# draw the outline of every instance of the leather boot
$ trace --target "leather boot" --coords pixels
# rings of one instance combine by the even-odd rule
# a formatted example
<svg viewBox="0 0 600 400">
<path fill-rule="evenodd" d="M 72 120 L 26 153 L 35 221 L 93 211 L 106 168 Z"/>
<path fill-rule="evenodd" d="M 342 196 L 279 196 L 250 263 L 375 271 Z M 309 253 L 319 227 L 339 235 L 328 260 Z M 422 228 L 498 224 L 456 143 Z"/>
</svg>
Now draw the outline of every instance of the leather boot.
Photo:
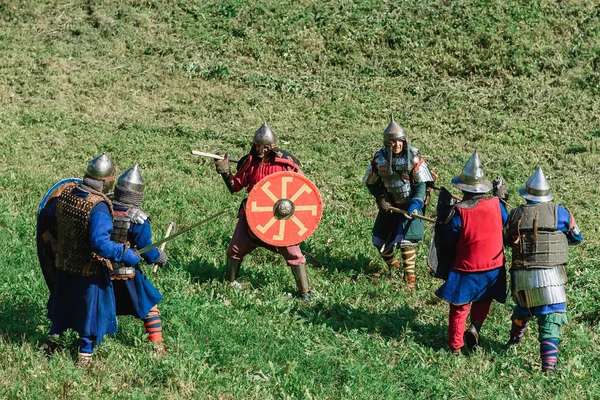
<svg viewBox="0 0 600 400">
<path fill-rule="evenodd" d="M 47 357 L 49 357 L 55 353 L 61 351 L 63 347 L 53 341 L 50 335 L 49 335 L 40 346 L 40 347 Z"/>
<path fill-rule="evenodd" d="M 479 332 L 481 328 L 483 321 L 471 321 L 471 324 L 464 334 L 464 341 L 466 346 L 469 351 L 473 350 L 479 343 Z"/>
<path fill-rule="evenodd" d="M 226 277 L 225 277 L 228 282 L 232 282 L 236 281 L 239 275 L 239 274 L 241 263 L 243 261 L 230 258 L 227 259 L 226 270 Z"/>
<path fill-rule="evenodd" d="M 416 289 L 416 275 L 408 275 L 405 271 L 404 279 L 407 284 L 407 287 L 409 290 L 414 292 Z"/>
<path fill-rule="evenodd" d="M 449 353 L 454 356 L 460 356 L 461 354 L 461 349 L 463 348 L 449 348 Z"/>
<path fill-rule="evenodd" d="M 154 345 L 153 351 L 154 355 L 159 356 L 165 356 L 169 355 L 169 353 L 162 342 L 156 342 Z"/>
<path fill-rule="evenodd" d="M 305 264 L 298 265 L 291 265 L 290 267 L 298 288 L 299 296 L 303 299 L 307 300 L 310 296 L 310 291 L 306 269 Z"/>
<path fill-rule="evenodd" d="M 77 366 L 82 367 L 88 367 L 90 366 L 92 362 L 92 358 L 93 354 L 91 353 L 86 353 L 80 352 L 78 353 L 77 362 Z"/>
</svg>

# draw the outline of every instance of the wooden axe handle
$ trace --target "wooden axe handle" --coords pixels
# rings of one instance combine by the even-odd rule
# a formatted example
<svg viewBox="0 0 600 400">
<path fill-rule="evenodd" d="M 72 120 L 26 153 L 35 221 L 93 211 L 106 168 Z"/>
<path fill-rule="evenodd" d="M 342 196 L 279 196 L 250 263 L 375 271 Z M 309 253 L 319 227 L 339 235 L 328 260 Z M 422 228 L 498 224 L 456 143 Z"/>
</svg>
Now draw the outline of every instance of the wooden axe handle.
<svg viewBox="0 0 600 400">
<path fill-rule="evenodd" d="M 169 237 L 174 226 L 174 222 L 172 221 L 171 221 L 168 226 L 165 236 L 165 238 Z M 156 273 L 158 269 L 158 266 L 159 265 L 155 264 L 152 271 L 154 273 Z M 163 252 L 166 244 L 166 242 L 162 244 L 161 245 L 159 248 Z"/>
<path fill-rule="evenodd" d="M 389 207 L 391 211 L 402 214 L 407 218 L 414 218 L 412 217 L 419 219 L 429 222 L 434 223 L 436 222 L 436 220 L 431 218 L 414 213 L 409 215 L 407 211 L 394 207 Z"/>
</svg>

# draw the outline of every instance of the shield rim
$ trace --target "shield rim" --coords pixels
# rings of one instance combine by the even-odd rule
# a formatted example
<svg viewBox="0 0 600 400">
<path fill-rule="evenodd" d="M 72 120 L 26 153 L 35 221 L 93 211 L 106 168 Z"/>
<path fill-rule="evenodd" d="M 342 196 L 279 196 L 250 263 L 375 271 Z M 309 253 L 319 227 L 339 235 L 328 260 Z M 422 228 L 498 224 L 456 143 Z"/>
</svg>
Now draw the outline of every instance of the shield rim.
<svg viewBox="0 0 600 400">
<path fill-rule="evenodd" d="M 80 178 L 70 177 L 72 178 L 66 178 L 59 181 L 54 184 L 45 194 L 41 200 L 38 207 L 37 215 L 39 215 L 54 192 L 60 187 L 69 183 L 83 184 L 83 180 Z"/>
<path fill-rule="evenodd" d="M 300 241 L 294 242 L 286 242 L 286 244 L 279 242 L 274 242 L 264 237 L 262 233 L 256 231 L 255 229 L 248 220 L 248 212 L 246 209 L 246 219 L 252 232 L 258 239 L 267 244 L 278 247 L 285 247 L 298 245 L 313 235 L 322 220 L 323 210 L 323 200 L 318 187 L 314 182 L 304 175 L 293 171 L 280 171 L 268 175 L 264 177 L 256 184 L 254 186 L 247 199 L 246 206 L 251 200 L 251 198 L 254 191 L 263 184 L 263 181 L 268 181 L 280 175 L 289 176 L 296 176 L 305 181 L 308 181 L 316 190 L 313 191 L 316 195 L 319 204 L 320 204 L 316 226 L 310 234 Z"/>
</svg>

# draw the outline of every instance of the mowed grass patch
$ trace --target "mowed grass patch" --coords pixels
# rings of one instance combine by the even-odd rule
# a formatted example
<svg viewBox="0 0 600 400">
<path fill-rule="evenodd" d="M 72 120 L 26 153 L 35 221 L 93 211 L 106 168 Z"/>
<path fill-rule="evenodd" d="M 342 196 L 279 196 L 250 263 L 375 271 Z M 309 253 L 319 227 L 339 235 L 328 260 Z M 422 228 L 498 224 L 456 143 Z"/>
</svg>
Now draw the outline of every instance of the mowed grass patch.
<svg viewBox="0 0 600 400">
<path fill-rule="evenodd" d="M 598 174 L 600 54 L 599 7 L 594 1 L 506 2 L 321 2 L 217 1 L 197 2 L 134 1 L 24 2 L 0 2 L 0 270 L 0 397 L 13 398 L 390 398 L 433 398 L 594 397 L 598 389 L 599 320 L 598 311 Z M 522 204 L 517 191 L 539 164 L 544 168 L 557 200 L 574 212 L 586 241 L 572 250 L 569 268 L 569 324 L 564 328 L 558 374 L 541 376 L 535 322 L 520 347 L 506 348 L 512 302 L 495 306 L 482 331 L 483 349 L 470 357 L 453 358 L 446 353 L 447 305 L 432 294 L 440 282 L 427 277 L 426 259 L 429 231 L 418 251 L 418 293 L 408 293 L 398 276 L 374 278 L 371 273 L 385 267 L 369 238 L 376 211 L 374 202 L 360 181 L 388 123 L 391 110 L 447 188 L 473 152 L 477 148 L 490 178 L 501 174 L 508 180 L 512 205 Z M 60 178 L 82 175 L 89 159 L 108 151 L 120 172 L 138 162 L 147 185 L 144 207 L 151 216 L 156 239 L 162 237 L 170 220 L 182 228 L 218 210 L 227 209 L 227 214 L 168 244 L 169 265 L 150 277 L 165 296 L 161 306 L 169 357 L 153 358 L 140 321 L 120 316 L 120 331 L 99 346 L 94 366 L 89 371 L 73 366 L 75 333 L 70 332 L 62 341 L 67 349 L 47 360 L 38 349 L 50 325 L 44 314 L 48 294 L 40 273 L 34 245 L 36 209 L 45 191 Z M 235 214 L 243 195 L 230 196 L 210 160 L 192 156 L 189 150 L 228 151 L 235 159 L 247 153 L 252 134 L 265 120 L 273 127 L 281 146 L 303 161 L 303 172 L 320 187 L 325 209 L 321 226 L 302 246 L 315 296 L 306 305 L 292 296 L 296 287 L 288 268 L 280 257 L 259 249 L 243 262 L 240 292 L 224 283 L 225 251 L 236 222 Z"/>
</svg>

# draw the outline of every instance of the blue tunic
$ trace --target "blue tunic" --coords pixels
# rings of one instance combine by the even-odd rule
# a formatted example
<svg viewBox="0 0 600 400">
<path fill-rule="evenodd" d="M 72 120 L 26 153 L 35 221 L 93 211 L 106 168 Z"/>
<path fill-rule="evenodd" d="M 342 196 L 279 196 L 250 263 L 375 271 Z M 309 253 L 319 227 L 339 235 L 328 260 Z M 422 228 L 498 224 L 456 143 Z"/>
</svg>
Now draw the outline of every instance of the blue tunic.
<svg viewBox="0 0 600 400">
<path fill-rule="evenodd" d="M 107 270 L 102 269 L 100 275 L 87 277 L 75 275 L 59 270 L 56 277 L 56 286 L 50 295 L 48 303 L 48 318 L 53 322 L 49 334 L 60 334 L 70 328 L 76 331 L 80 336 L 94 338 L 97 344 L 101 342 L 105 334 L 117 332 L 116 306 L 112 283 Z M 104 203 L 99 203 L 91 211 L 89 222 L 89 233 L 92 250 L 100 256 L 129 266 L 137 264 L 139 257 L 130 249 L 125 252 L 123 245 L 110 241 L 113 226 L 108 206 Z M 76 188 L 72 193 L 77 197 L 86 198 L 88 194 Z M 56 219 L 55 209 L 53 209 L 54 214 L 48 218 Z"/>
<path fill-rule="evenodd" d="M 465 304 L 480 300 L 493 299 L 501 303 L 505 303 L 507 294 L 506 279 L 506 271 L 504 265 L 502 267 L 487 271 L 482 272 L 470 273 L 457 271 L 451 268 L 448 275 L 448 279 L 439 287 L 435 293 L 437 296 L 450 303 L 458 305 Z M 455 213 L 443 232 L 443 240 L 452 243 L 458 242 L 458 237 L 462 224 L 460 213 Z M 508 218 L 508 211 L 503 203 L 499 202 L 501 211 L 502 223 L 504 225 Z"/>
<path fill-rule="evenodd" d="M 134 278 L 123 281 L 113 281 L 114 288 L 117 305 L 117 315 L 131 315 L 141 318 L 146 317 L 151 308 L 162 300 L 162 295 L 152 284 L 138 265 L 135 266 L 136 272 Z M 143 224 L 131 224 L 128 231 L 128 239 L 133 247 L 140 249 L 146 247 L 152 243 L 151 239 L 152 235 L 150 223 L 146 220 Z M 153 264 L 160 258 L 160 252 L 155 247 L 140 256 L 149 264 Z M 115 205 L 114 208 L 117 211 L 126 211 L 127 208 Z"/>
</svg>

